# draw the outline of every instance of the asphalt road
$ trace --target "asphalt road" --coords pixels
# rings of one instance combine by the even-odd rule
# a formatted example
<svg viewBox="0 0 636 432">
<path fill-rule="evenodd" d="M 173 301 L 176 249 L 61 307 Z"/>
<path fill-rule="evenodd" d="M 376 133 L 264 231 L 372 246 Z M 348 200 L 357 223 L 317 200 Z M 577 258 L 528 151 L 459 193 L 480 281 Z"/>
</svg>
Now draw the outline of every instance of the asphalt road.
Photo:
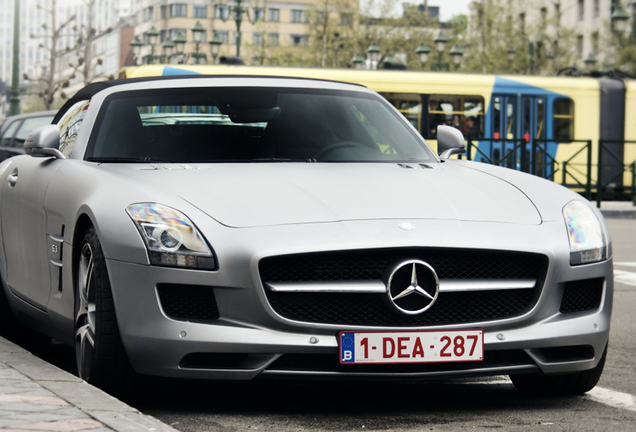
<svg viewBox="0 0 636 432">
<path fill-rule="evenodd" d="M 598 386 L 586 396 L 565 398 L 533 398 L 521 395 L 504 376 L 490 378 L 420 384 L 297 382 L 264 381 L 249 383 L 218 383 L 147 380 L 139 398 L 129 402 L 141 410 L 184 432 L 270 431 L 397 431 L 530 430 L 563 431 L 636 431 L 636 305 L 636 220 L 610 219 L 608 223 L 613 239 L 616 281 L 610 345 L 604 373 Z M 73 355 L 66 348 L 58 347 L 49 351 L 48 359 L 68 368 Z"/>
</svg>

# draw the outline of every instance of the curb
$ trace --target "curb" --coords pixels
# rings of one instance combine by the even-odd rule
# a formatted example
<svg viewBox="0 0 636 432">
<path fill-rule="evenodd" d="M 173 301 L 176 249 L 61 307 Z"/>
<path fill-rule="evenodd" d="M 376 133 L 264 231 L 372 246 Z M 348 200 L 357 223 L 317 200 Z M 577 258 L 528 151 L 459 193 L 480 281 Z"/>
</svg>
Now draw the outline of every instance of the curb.
<svg viewBox="0 0 636 432">
<path fill-rule="evenodd" d="M 31 382 L 53 394 L 104 426 L 100 431 L 109 429 L 118 432 L 136 432 L 141 431 L 164 432 L 177 432 L 177 430 L 150 416 L 144 414 L 75 376 L 33 355 L 26 350 L 0 336 L 0 362 L 17 372 Z M 44 427 L 39 430 L 58 430 L 54 421 L 38 423 Z M 38 408 L 29 411 L 33 414 L 38 414 Z M 42 407 L 40 411 L 44 411 L 48 408 Z"/>
<path fill-rule="evenodd" d="M 605 210 L 601 209 L 600 211 L 604 218 L 609 219 L 636 219 L 636 210 Z"/>
</svg>

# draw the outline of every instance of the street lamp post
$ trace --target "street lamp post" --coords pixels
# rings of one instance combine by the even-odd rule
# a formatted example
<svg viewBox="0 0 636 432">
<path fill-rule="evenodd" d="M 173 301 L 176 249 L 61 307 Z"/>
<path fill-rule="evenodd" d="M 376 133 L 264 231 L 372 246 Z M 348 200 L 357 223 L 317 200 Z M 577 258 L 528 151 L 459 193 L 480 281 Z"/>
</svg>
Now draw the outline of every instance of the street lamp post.
<svg viewBox="0 0 636 432">
<path fill-rule="evenodd" d="M 442 62 L 444 50 L 448 39 L 441 30 L 440 30 L 434 40 L 435 48 L 438 53 L 438 57 L 437 62 L 431 65 L 431 68 L 438 71 L 445 70 L 449 70 L 449 65 Z"/>
<path fill-rule="evenodd" d="M 378 63 L 381 57 L 381 49 L 376 43 L 372 43 L 367 49 L 367 55 L 370 62 L 370 69 L 377 69 Z"/>
<path fill-rule="evenodd" d="M 20 22 L 19 18 L 20 10 L 19 5 L 21 0 L 14 0 L 14 21 L 13 48 L 12 71 L 12 76 L 10 96 L 9 116 L 20 114 L 19 82 L 19 65 L 20 43 L 19 39 L 20 33 Z"/>
<path fill-rule="evenodd" d="M 185 63 L 185 56 L 184 52 L 185 48 L 185 44 L 187 41 L 186 36 L 181 33 L 180 32 L 174 40 L 176 54 L 180 57 L 179 63 Z"/>
<path fill-rule="evenodd" d="M 597 62 L 597 60 L 593 53 L 590 52 L 588 56 L 584 61 L 585 67 L 586 72 L 588 73 L 592 72 L 593 69 Z"/>
<path fill-rule="evenodd" d="M 141 48 L 144 44 L 143 43 L 139 38 L 137 35 L 130 44 L 131 48 L 132 47 L 135 64 L 136 65 L 138 64 L 138 60 L 141 52 Z"/>
<path fill-rule="evenodd" d="M 613 30 L 619 34 L 624 34 L 628 28 L 629 15 L 619 4 L 615 9 L 610 18 L 612 24 Z"/>
<path fill-rule="evenodd" d="M 431 50 L 428 46 L 423 43 L 421 43 L 416 49 L 415 51 L 421 64 L 423 69 L 428 61 Z"/>
<path fill-rule="evenodd" d="M 451 56 L 452 64 L 453 62 L 455 71 L 457 71 L 461 63 L 462 58 L 464 54 L 464 51 L 460 48 L 458 44 L 454 44 L 456 45 L 449 51 L 449 55 Z"/>
<path fill-rule="evenodd" d="M 170 63 L 171 58 L 174 50 L 175 45 L 174 42 L 167 38 L 162 45 L 163 51 L 163 58 L 162 62 L 169 63 Z"/>
<path fill-rule="evenodd" d="M 155 60 L 154 49 L 158 39 L 159 35 L 159 31 L 153 26 L 147 33 L 148 43 L 150 45 L 151 49 L 151 53 L 149 59 L 149 64 L 153 64 Z"/>
<path fill-rule="evenodd" d="M 202 41 L 205 30 L 198 20 L 195 25 L 192 29 L 193 39 L 194 44 L 195 42 L 195 52 L 193 56 L 195 60 L 195 64 L 200 64 L 200 58 L 206 58 L 205 54 L 199 52 L 199 45 Z"/>
<path fill-rule="evenodd" d="M 361 54 L 357 53 L 356 53 L 351 60 L 351 62 L 353 65 L 355 69 L 360 70 L 364 69 L 365 65 L 365 63 L 364 65 L 365 59 Z"/>
<path fill-rule="evenodd" d="M 215 64 L 216 63 L 216 59 L 220 51 L 220 46 L 223 42 L 219 36 L 215 35 L 214 36 L 209 42 L 210 46 L 211 54 L 213 58 L 213 64 Z"/>
<path fill-rule="evenodd" d="M 236 27 L 236 56 L 240 58 L 240 50 L 242 34 L 241 31 L 241 27 L 243 20 L 243 14 L 245 14 L 249 23 L 255 24 L 257 20 L 252 20 L 249 15 L 249 11 L 248 7 L 244 7 L 243 4 L 246 0 L 236 0 L 236 5 L 229 7 L 228 15 L 225 19 L 222 14 L 221 17 L 222 21 L 226 22 L 233 13 Z"/>
</svg>

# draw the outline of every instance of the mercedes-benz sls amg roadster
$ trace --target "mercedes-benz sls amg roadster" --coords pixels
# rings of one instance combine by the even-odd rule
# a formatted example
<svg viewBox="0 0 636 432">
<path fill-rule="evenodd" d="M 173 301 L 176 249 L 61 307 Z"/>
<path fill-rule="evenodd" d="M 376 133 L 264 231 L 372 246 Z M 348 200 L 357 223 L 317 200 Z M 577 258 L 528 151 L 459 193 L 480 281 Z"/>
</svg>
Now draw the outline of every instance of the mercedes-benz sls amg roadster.
<svg viewBox="0 0 636 432">
<path fill-rule="evenodd" d="M 580 394 L 594 387 L 602 372 L 608 340 L 612 302 L 612 253 L 608 232 L 600 213 L 578 194 L 544 179 L 505 168 L 450 157 L 466 149 L 462 132 L 445 125 L 438 129 L 438 156 L 397 109 L 373 91 L 357 85 L 309 79 L 195 76 L 93 83 L 80 91 L 61 108 L 53 122 L 28 136 L 24 154 L 0 164 L 0 267 L 5 305 L 21 325 L 75 347 L 78 376 L 115 393 L 136 374 L 212 380 L 248 380 L 264 377 L 425 381 L 436 377 L 509 375 L 517 389 L 536 394 Z"/>
</svg>

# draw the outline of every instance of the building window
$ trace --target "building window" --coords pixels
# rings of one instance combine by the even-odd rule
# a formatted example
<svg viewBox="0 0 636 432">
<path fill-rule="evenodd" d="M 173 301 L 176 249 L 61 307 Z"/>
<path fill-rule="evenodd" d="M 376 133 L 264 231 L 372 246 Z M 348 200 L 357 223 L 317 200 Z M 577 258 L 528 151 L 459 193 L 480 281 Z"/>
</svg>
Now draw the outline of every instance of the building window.
<svg viewBox="0 0 636 432">
<path fill-rule="evenodd" d="M 593 16 L 594 18 L 598 18 L 600 14 L 600 1 L 598 0 L 594 0 L 593 7 Z"/>
<path fill-rule="evenodd" d="M 269 11 L 268 21 L 273 22 L 279 22 L 280 18 L 280 10 L 278 9 L 274 9 L 270 8 Z"/>
<path fill-rule="evenodd" d="M 215 5 L 215 13 L 214 18 L 219 19 L 225 20 L 229 18 L 229 7 L 225 5 Z"/>
<path fill-rule="evenodd" d="M 207 6 L 199 6 L 195 5 L 193 8 L 193 16 L 196 18 L 207 18 Z"/>
<path fill-rule="evenodd" d="M 291 13 L 291 22 L 294 23 L 305 23 L 306 21 L 306 15 L 304 10 L 292 10 Z"/>
<path fill-rule="evenodd" d="M 593 32 L 591 36 L 591 51 L 595 56 L 598 54 L 599 44 L 599 32 Z"/>
<path fill-rule="evenodd" d="M 577 38 L 576 46 L 577 56 L 579 58 L 583 58 L 583 35 L 578 35 Z"/>
<path fill-rule="evenodd" d="M 540 9 L 541 23 L 541 25 L 544 29 L 547 25 L 547 18 L 548 12 L 547 8 L 544 7 Z"/>
<path fill-rule="evenodd" d="M 255 32 L 253 34 L 253 45 L 258 46 L 262 46 L 263 44 L 263 33 Z"/>
<path fill-rule="evenodd" d="M 167 5 L 161 5 L 161 19 L 167 19 Z"/>
<path fill-rule="evenodd" d="M 265 12 L 264 8 L 260 8 L 256 7 L 258 8 L 254 8 L 254 21 L 263 20 L 265 15 Z"/>
<path fill-rule="evenodd" d="M 341 13 L 339 16 L 339 25 L 342 26 L 352 26 L 353 22 L 353 14 L 351 13 Z"/>
<path fill-rule="evenodd" d="M 186 17 L 187 15 L 187 4 L 171 4 L 170 7 L 170 16 L 173 17 Z"/>
<path fill-rule="evenodd" d="M 268 45 L 272 47 L 277 47 L 279 44 L 279 34 L 277 33 L 269 33 L 268 36 Z"/>
<path fill-rule="evenodd" d="M 308 36 L 306 35 L 291 35 L 290 38 L 290 42 L 292 46 L 307 46 L 308 44 Z"/>
<path fill-rule="evenodd" d="M 154 10 L 153 6 L 152 6 L 145 8 L 143 11 L 143 20 L 145 21 L 149 21 L 153 19 L 153 14 Z"/>
<path fill-rule="evenodd" d="M 229 32 L 227 31 L 215 31 L 215 36 L 217 36 L 223 43 L 224 44 L 228 44 L 229 36 Z"/>
<path fill-rule="evenodd" d="M 584 9 L 585 1 L 583 0 L 578 0 L 578 19 L 579 21 L 583 21 L 584 19 Z"/>
</svg>

